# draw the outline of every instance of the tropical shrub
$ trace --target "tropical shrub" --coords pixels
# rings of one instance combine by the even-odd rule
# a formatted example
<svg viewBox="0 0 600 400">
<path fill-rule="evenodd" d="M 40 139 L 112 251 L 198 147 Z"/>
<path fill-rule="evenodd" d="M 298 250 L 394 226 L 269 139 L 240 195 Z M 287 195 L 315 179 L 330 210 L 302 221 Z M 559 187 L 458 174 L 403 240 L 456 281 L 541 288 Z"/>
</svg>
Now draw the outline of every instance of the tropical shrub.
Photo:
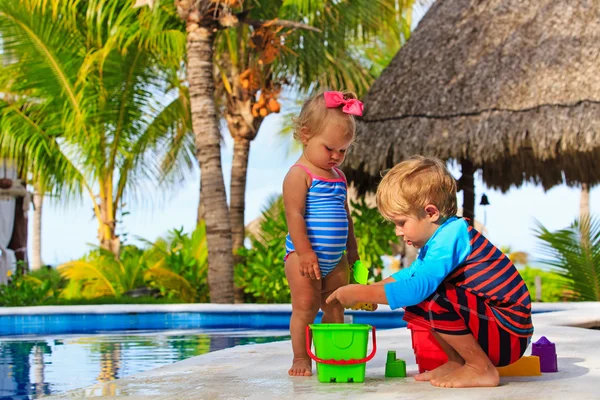
<svg viewBox="0 0 600 400">
<path fill-rule="evenodd" d="M 43 268 L 26 275 L 19 273 L 15 274 L 10 277 L 10 282 L 6 285 L 0 285 L 0 306 L 27 306 L 51 304 L 57 297 L 65 283 L 58 272 L 51 268 Z"/>
<path fill-rule="evenodd" d="M 143 273 L 146 268 L 146 259 L 143 250 L 131 245 L 123 247 L 119 259 L 110 251 L 100 248 L 96 248 L 80 259 L 63 264 L 58 266 L 58 270 L 64 278 L 77 282 L 80 286 L 80 295 L 84 298 L 92 298 L 108 296 L 120 297 L 128 291 L 144 286 Z"/>
<path fill-rule="evenodd" d="M 248 234 L 252 247 L 239 249 L 238 253 L 243 259 L 243 263 L 235 266 L 235 284 L 244 290 L 246 296 L 245 300 L 249 302 L 266 303 L 289 303 L 291 300 L 289 286 L 285 274 L 284 266 L 285 248 L 285 238 L 288 232 L 283 201 L 283 197 L 271 197 L 262 213 L 259 231 L 255 234 Z"/>
<path fill-rule="evenodd" d="M 536 301 L 535 294 L 536 291 L 535 282 L 536 275 L 540 277 L 542 285 L 542 302 L 554 302 L 565 301 L 569 296 L 569 292 L 567 288 L 567 280 L 557 273 L 556 272 L 548 271 L 526 265 L 523 269 L 518 269 L 529 290 L 532 301 Z"/>
<path fill-rule="evenodd" d="M 132 245 L 124 246 L 118 259 L 109 251 L 99 248 L 93 250 L 81 259 L 63 264 L 57 268 L 63 277 L 69 280 L 61 295 L 62 299 L 71 300 L 80 299 L 120 298 L 137 289 L 157 289 L 161 296 L 177 302 L 209 302 L 207 279 L 207 252 L 205 230 L 203 221 L 192 234 L 185 234 L 182 229 L 175 229 L 169 232 L 168 237 L 157 239 L 154 243 L 143 240 L 149 247 L 141 248 Z"/>
<path fill-rule="evenodd" d="M 145 272 L 144 278 L 150 287 L 157 288 L 163 296 L 174 299 L 180 298 L 187 302 L 209 302 L 208 271 L 208 252 L 206 238 L 206 226 L 203 219 L 191 234 L 184 233 L 183 228 L 170 231 L 166 238 L 157 239 L 146 252 L 149 266 Z"/>
<path fill-rule="evenodd" d="M 391 244 L 397 240 L 394 225 L 385 222 L 376 208 L 372 208 L 365 204 L 364 198 L 360 198 L 357 202 L 351 202 L 352 208 L 351 214 L 354 224 L 354 231 L 358 246 L 358 251 L 360 258 L 369 268 L 369 277 L 379 282 L 382 278 L 380 271 L 384 268 L 382 256 L 393 254 Z"/>
<path fill-rule="evenodd" d="M 580 219 L 576 219 L 569 227 L 552 232 L 545 228 L 539 221 L 536 230 L 536 235 L 542 242 L 542 250 L 545 257 L 542 262 L 551 267 L 565 280 L 570 300 L 583 301 L 600 301 L 600 220 L 596 217 L 585 217 Z"/>
</svg>

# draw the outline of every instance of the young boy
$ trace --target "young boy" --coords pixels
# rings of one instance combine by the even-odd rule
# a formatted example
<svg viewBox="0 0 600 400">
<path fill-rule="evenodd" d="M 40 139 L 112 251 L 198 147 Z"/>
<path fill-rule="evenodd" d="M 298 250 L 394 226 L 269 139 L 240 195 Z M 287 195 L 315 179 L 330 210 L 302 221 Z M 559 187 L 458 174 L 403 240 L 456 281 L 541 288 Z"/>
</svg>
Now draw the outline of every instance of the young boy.
<svg viewBox="0 0 600 400">
<path fill-rule="evenodd" d="M 380 213 L 396 225 L 396 232 L 407 244 L 420 248 L 419 256 L 411 266 L 374 285 L 350 285 L 340 288 L 329 296 L 327 303 L 338 302 L 347 307 L 362 302 L 389 304 L 392 309 L 404 307 L 406 321 L 429 329 L 447 355 L 448 362 L 434 370 L 417 375 L 415 380 L 429 381 L 436 387 L 455 387 L 498 386 L 499 376 L 495 366 L 505 366 L 517 361 L 525 352 L 533 332 L 530 298 L 527 287 L 512 262 L 482 235 L 470 226 L 466 220 L 457 217 L 456 182 L 441 160 L 417 156 L 398 164 L 385 175 L 377 190 L 377 203 Z"/>
</svg>

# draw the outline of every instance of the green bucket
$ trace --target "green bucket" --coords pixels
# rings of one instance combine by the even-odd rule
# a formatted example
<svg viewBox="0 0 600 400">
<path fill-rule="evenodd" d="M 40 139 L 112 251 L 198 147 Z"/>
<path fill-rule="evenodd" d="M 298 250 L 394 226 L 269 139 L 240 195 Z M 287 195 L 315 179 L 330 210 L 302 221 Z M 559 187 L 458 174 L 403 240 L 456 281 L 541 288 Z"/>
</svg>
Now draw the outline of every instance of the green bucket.
<svg viewBox="0 0 600 400">
<path fill-rule="evenodd" d="M 317 364 L 317 374 L 319 382 L 327 383 L 332 382 L 364 382 L 366 363 L 373 358 L 376 352 L 376 340 L 375 327 L 364 324 L 312 324 L 306 327 L 306 349 L 308 354 Z M 368 333 L 372 330 L 373 348 L 371 354 L 367 356 Z M 311 350 L 311 331 L 314 338 L 315 355 Z"/>
</svg>

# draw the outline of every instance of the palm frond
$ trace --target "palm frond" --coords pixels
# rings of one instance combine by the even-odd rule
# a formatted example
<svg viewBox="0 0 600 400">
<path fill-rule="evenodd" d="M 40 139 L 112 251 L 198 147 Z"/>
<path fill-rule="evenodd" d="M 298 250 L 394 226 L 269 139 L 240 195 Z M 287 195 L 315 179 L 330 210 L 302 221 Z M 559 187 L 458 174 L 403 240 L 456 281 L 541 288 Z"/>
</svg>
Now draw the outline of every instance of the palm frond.
<svg viewBox="0 0 600 400">
<path fill-rule="evenodd" d="M 600 301 L 600 220 L 596 217 L 587 216 L 576 220 L 567 228 L 552 232 L 545 228 L 539 221 L 535 230 L 536 235 L 541 241 L 541 250 L 544 258 L 539 261 L 549 266 L 567 280 L 572 291 L 574 299 L 585 301 Z"/>
<path fill-rule="evenodd" d="M 73 19 L 65 17 L 73 13 L 57 14 L 58 7 L 44 7 L 44 1 L 15 2 L 10 0 L 0 0 L 0 32 L 3 38 L 2 47 L 12 60 L 19 63 L 21 73 L 26 79 L 19 80 L 18 85 L 20 91 L 33 91 L 41 97 L 52 99 L 62 114 L 62 121 L 70 131 L 87 132 L 86 123 L 90 113 L 88 105 L 93 99 L 88 95 L 84 95 L 85 87 L 76 85 L 76 77 L 83 61 L 85 47 L 80 36 L 76 34 Z M 67 11 L 63 6 L 62 11 Z"/>
<path fill-rule="evenodd" d="M 38 104 L 21 100 L 22 101 L 10 103 L 0 100 L 0 129 L 3 133 L 0 139 L 0 157 L 16 160 L 20 167 L 30 173 L 33 181 L 41 187 L 48 188 L 51 194 L 60 196 L 67 201 L 73 194 L 81 193 L 86 183 L 86 179 L 63 150 L 60 144 L 61 139 L 59 122 L 48 117 L 47 108 L 42 104 Z"/>
<path fill-rule="evenodd" d="M 93 263 L 84 261 L 73 261 L 61 265 L 57 267 L 62 276 L 68 279 L 76 281 L 82 281 L 86 285 L 94 286 L 93 291 L 98 294 L 98 297 L 107 294 L 114 296 L 118 296 L 119 294 L 107 276 L 105 276 L 105 271 L 102 271 L 98 266 Z"/>
<path fill-rule="evenodd" d="M 168 269 L 160 267 L 152 267 L 147 270 L 144 276 L 146 280 L 158 282 L 157 283 L 167 289 L 175 291 L 180 293 L 182 299 L 186 302 L 194 302 L 196 294 L 196 291 L 187 280 L 178 274 Z"/>
</svg>

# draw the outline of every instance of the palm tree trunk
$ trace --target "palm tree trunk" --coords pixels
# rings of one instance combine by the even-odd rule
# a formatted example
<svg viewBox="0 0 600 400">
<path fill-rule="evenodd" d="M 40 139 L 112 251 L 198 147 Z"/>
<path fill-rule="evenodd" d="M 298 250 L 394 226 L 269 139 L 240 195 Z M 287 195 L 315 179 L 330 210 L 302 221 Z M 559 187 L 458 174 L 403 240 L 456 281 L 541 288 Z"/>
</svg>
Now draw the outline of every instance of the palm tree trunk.
<svg viewBox="0 0 600 400">
<path fill-rule="evenodd" d="M 244 246 L 245 234 L 245 197 L 247 178 L 247 172 L 250 144 L 250 140 L 242 137 L 236 137 L 234 142 L 232 166 L 230 189 L 230 215 L 232 230 L 232 239 L 234 254 L 233 260 L 235 266 L 243 261 L 241 257 L 236 254 L 236 250 Z M 235 303 L 243 303 L 243 288 L 235 288 Z"/>
<path fill-rule="evenodd" d="M 582 183 L 580 202 L 580 216 L 581 236 L 582 244 L 585 246 L 589 245 L 590 237 L 590 226 L 589 219 L 590 213 L 589 200 L 590 196 L 589 183 Z"/>
<path fill-rule="evenodd" d="M 200 186 L 200 197 L 198 202 L 197 219 L 197 226 L 205 217 L 205 209 L 204 204 L 202 200 L 202 196 L 201 193 L 202 189 Z"/>
<path fill-rule="evenodd" d="M 101 195 L 99 204 L 98 205 L 100 209 L 100 217 L 98 221 L 99 225 L 98 238 L 100 243 L 100 247 L 113 253 L 117 259 L 119 258 L 120 252 L 120 239 L 116 234 L 116 222 L 115 217 L 109 208 L 109 202 L 113 203 L 111 198 Z"/>
<path fill-rule="evenodd" d="M 251 140 L 255 138 L 263 119 L 262 117 L 255 117 L 252 113 L 252 99 L 254 95 L 247 94 L 235 83 L 233 93 L 237 93 L 237 96 L 229 96 L 225 116 L 230 133 L 234 141 L 230 189 L 230 214 L 234 255 L 234 266 L 243 262 L 242 257 L 237 256 L 236 251 L 244 246 L 245 234 L 245 196 L 247 181 L 247 172 Z M 244 295 L 243 288 L 235 287 L 235 303 L 242 303 Z M 237 67 L 233 65 L 232 76 L 237 77 Z M 237 82 L 238 78 L 232 78 L 232 81 Z"/>
<path fill-rule="evenodd" d="M 209 269 L 208 274 L 211 302 L 218 303 L 232 303 L 234 299 L 233 276 L 233 262 L 231 228 L 222 171 L 220 148 L 220 136 L 214 101 L 214 88 L 212 59 L 213 55 L 214 33 L 210 27 L 199 26 L 197 22 L 187 19 L 187 33 L 188 75 L 189 79 L 193 129 L 195 135 L 196 155 L 200 166 L 202 183 L 201 196 L 207 212 L 205 214 Z"/>
<path fill-rule="evenodd" d="M 234 144 L 232 165 L 230 193 L 230 207 L 232 231 L 232 235 L 233 249 L 235 250 L 243 246 L 245 235 L 244 215 L 245 207 L 245 195 L 247 179 L 247 171 L 250 145 L 250 141 L 244 138 L 236 138 Z"/>
<path fill-rule="evenodd" d="M 42 190 L 36 185 L 35 191 L 33 197 L 34 212 L 33 215 L 33 227 L 32 250 L 31 270 L 36 270 L 40 269 L 42 265 L 41 248 L 42 215 L 42 211 L 44 195 Z"/>
<path fill-rule="evenodd" d="M 590 210 L 589 203 L 590 195 L 589 184 L 587 183 L 583 183 L 582 186 L 581 190 L 580 207 L 580 217 L 583 218 L 590 215 Z"/>
</svg>

